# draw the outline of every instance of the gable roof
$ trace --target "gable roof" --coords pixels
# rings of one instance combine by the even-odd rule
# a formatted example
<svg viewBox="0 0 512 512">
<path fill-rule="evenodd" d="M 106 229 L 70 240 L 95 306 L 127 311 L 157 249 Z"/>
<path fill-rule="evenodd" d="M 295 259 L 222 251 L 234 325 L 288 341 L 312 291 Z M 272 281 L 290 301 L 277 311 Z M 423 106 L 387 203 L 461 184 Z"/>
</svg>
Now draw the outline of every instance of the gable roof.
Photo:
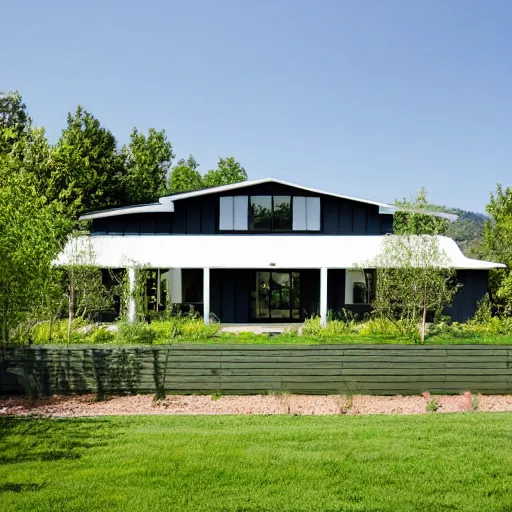
<svg viewBox="0 0 512 512">
<path fill-rule="evenodd" d="M 343 195 L 332 193 L 314 188 L 306 187 L 302 185 L 272 177 L 268 177 L 257 180 L 248 180 L 231 184 L 214 187 L 176 194 L 164 197 L 174 201 L 211 194 L 216 193 L 228 192 L 252 186 L 268 183 L 274 183 L 295 188 L 309 192 L 324 195 L 375 205 L 381 207 L 389 207 L 389 204 Z"/>
<path fill-rule="evenodd" d="M 89 220 L 114 216 L 141 213 L 145 213 L 174 212 L 174 202 L 181 200 L 213 194 L 233 191 L 257 185 L 268 183 L 276 183 L 312 193 L 363 203 L 374 205 L 379 207 L 379 214 L 393 214 L 397 211 L 425 214 L 444 218 L 452 222 L 456 220 L 458 216 L 446 213 L 427 210 L 402 208 L 397 206 L 365 199 L 333 193 L 271 177 L 267 177 L 259 180 L 248 180 L 231 184 L 207 188 L 160 197 L 158 202 L 144 205 L 135 205 L 87 213 L 80 216 L 78 220 Z"/>
</svg>

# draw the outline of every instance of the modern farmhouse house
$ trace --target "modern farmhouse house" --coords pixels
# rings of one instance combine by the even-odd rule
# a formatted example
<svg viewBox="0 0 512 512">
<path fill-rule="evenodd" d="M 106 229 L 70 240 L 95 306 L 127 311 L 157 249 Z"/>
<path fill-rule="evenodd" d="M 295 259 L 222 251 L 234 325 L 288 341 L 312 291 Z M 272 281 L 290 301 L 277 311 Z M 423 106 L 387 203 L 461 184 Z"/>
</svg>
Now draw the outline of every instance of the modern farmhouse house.
<svg viewBox="0 0 512 512">
<path fill-rule="evenodd" d="M 83 239 L 91 246 L 90 262 L 102 268 L 128 269 L 130 282 L 134 281 L 134 265 L 153 269 L 154 308 L 163 308 L 166 300 L 182 307 L 192 306 L 203 314 L 206 322 L 215 317 L 224 323 L 299 322 L 312 315 L 320 315 L 322 322 L 326 322 L 328 311 L 344 308 L 359 313 L 370 310 L 375 269 L 352 270 L 378 255 L 384 235 L 393 233 L 393 217 L 395 206 L 317 190 L 272 178 L 267 178 L 161 197 L 157 203 L 112 209 L 84 214 L 80 220 L 91 220 L 91 234 Z M 457 294 L 450 312 L 452 319 L 462 321 L 473 315 L 478 300 L 486 293 L 489 269 L 503 266 L 496 263 L 469 259 L 464 256 L 454 241 L 440 236 L 439 242 L 463 286 Z M 73 263 L 71 241 L 58 259 L 61 264 Z"/>
</svg>

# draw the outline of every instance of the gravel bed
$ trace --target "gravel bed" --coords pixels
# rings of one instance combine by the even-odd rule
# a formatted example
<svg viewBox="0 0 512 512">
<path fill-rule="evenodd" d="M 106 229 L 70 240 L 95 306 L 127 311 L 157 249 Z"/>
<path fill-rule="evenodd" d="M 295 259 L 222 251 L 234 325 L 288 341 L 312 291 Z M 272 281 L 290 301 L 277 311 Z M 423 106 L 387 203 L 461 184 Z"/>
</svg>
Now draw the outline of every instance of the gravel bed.
<svg viewBox="0 0 512 512">
<path fill-rule="evenodd" d="M 427 412 L 427 405 L 430 400 L 434 400 L 438 407 L 436 413 L 469 411 L 473 410 L 493 412 L 498 411 L 512 411 L 512 395 L 472 395 L 468 393 L 460 395 L 438 395 L 431 397 L 428 393 L 418 396 L 381 396 L 355 395 L 351 397 L 337 395 L 325 396 L 295 395 L 287 394 L 213 397 L 209 395 L 201 396 L 168 395 L 164 400 L 154 400 L 153 395 L 115 396 L 97 402 L 94 395 L 70 396 L 54 396 L 32 401 L 23 397 L 0 397 L 0 416 L 13 415 L 34 415 L 48 417 L 74 417 L 116 415 L 155 414 L 173 415 L 186 414 L 280 414 L 325 415 L 341 414 L 356 415 L 379 414 L 419 414 Z"/>
</svg>

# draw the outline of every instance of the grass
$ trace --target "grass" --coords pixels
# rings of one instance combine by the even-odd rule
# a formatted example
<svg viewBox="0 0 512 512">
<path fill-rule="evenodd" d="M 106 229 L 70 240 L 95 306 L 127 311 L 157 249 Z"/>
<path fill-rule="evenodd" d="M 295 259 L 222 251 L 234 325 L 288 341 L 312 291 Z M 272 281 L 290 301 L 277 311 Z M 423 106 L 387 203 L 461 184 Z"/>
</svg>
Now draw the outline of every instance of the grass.
<svg viewBox="0 0 512 512">
<path fill-rule="evenodd" d="M 0 510 L 11 511 L 215 511 L 342 511 L 346 512 L 409 511 L 512 511 L 512 415 L 505 414 L 467 413 L 417 416 L 319 417 L 283 416 L 239 416 L 193 417 L 151 416 L 56 420 L 0 418 Z"/>
<path fill-rule="evenodd" d="M 119 332 L 114 334 L 96 326 L 86 324 L 81 320 L 76 320 L 70 343 L 79 344 L 148 344 L 189 343 L 214 344 L 223 343 L 264 344 L 414 344 L 414 340 L 402 335 L 394 324 L 389 321 L 374 319 L 362 323 L 331 321 L 326 328 L 322 328 L 318 318 L 306 321 L 302 335 L 298 336 L 296 328 L 277 336 L 259 335 L 249 332 L 237 334 L 219 332 L 220 326 L 216 324 L 204 325 L 202 318 L 175 317 L 165 321 L 154 321 L 149 325 L 145 323 L 130 325 L 123 322 L 118 322 Z M 512 330 L 503 328 L 510 323 L 508 320 L 481 324 L 437 324 L 431 328 L 432 332 L 427 336 L 425 344 L 485 344 L 489 345 L 502 344 L 512 344 Z M 52 344 L 67 344 L 67 321 L 61 320 L 54 323 Z M 34 328 L 32 340 L 34 344 L 49 344 L 49 323 L 41 323 Z"/>
<path fill-rule="evenodd" d="M 277 336 L 258 335 L 251 333 L 242 333 L 238 335 L 231 333 L 221 333 L 220 335 L 205 339 L 175 339 L 174 342 L 189 343 L 214 344 L 227 343 L 254 344 L 294 344 L 299 345 L 324 344 L 417 344 L 407 338 L 391 335 L 381 334 L 365 335 L 348 333 L 343 335 L 328 337 L 320 337 L 304 335 L 300 336 L 284 333 Z M 425 345 L 481 344 L 496 345 L 505 345 L 512 344 L 512 335 L 498 335 L 480 335 L 472 337 L 438 336 L 431 336 L 426 338 Z"/>
</svg>

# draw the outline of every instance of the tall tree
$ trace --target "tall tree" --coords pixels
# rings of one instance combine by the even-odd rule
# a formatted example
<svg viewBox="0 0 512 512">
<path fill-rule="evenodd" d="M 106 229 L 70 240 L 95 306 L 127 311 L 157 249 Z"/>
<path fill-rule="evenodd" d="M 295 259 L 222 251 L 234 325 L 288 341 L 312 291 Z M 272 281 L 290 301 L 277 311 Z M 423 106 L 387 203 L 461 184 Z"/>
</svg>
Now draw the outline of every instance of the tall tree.
<svg viewBox="0 0 512 512">
<path fill-rule="evenodd" d="M 125 157 L 126 174 L 123 178 L 124 194 L 123 201 L 127 204 L 147 203 L 155 200 L 166 192 L 167 173 L 172 161 L 175 156 L 171 144 L 166 138 L 165 130 L 157 131 L 153 128 L 149 128 L 148 136 L 134 128 L 130 137 L 130 142 L 128 146 L 123 147 L 123 153 Z"/>
<path fill-rule="evenodd" d="M 197 169 L 199 165 L 193 156 L 189 155 L 188 160 L 180 159 L 172 169 L 170 174 L 168 192 L 172 194 L 189 191 L 196 190 L 203 188 L 203 181 L 201 175 Z"/>
<path fill-rule="evenodd" d="M 24 102 L 21 95 L 18 91 L 12 91 L 10 92 L 0 92 L 0 132 L 2 132 L 2 136 L 0 139 L 0 153 L 4 154 L 11 152 L 13 144 L 20 140 L 27 132 L 31 125 L 31 119 L 27 112 L 27 108 Z"/>
<path fill-rule="evenodd" d="M 76 218 L 77 214 L 81 212 L 120 205 L 123 199 L 122 188 L 122 180 L 124 172 L 123 158 L 117 150 L 116 139 L 110 131 L 103 127 L 95 117 L 78 105 L 75 114 L 68 114 L 67 126 L 64 130 L 52 154 L 53 164 L 51 175 L 48 185 L 48 197 L 59 206 L 61 211 L 72 218 Z"/>
<path fill-rule="evenodd" d="M 445 219 L 426 214 L 403 212 L 395 212 L 394 219 L 394 233 L 400 235 L 419 235 L 423 234 L 434 235 L 445 235 L 449 222 Z M 427 198 L 427 190 L 423 186 L 415 197 L 410 200 L 404 199 L 400 201 L 395 201 L 395 205 L 404 208 L 416 210 L 429 209 L 429 204 Z"/>
<path fill-rule="evenodd" d="M 13 153 L 19 157 L 24 171 L 32 175 L 34 184 L 39 194 L 47 198 L 49 193 L 48 187 L 50 182 L 53 170 L 52 148 L 46 136 L 45 128 L 31 127 L 26 135 L 20 143 L 20 150 Z"/>
<path fill-rule="evenodd" d="M 59 218 L 54 209 L 37 191 L 31 174 L 23 171 L 18 160 L 9 155 L 0 158 L 0 252 L 1 256 L 0 261 L 0 336 L 3 342 L 8 341 L 16 327 L 22 324 L 33 308 L 35 304 L 39 304 L 51 272 L 51 262 L 56 256 L 60 247 L 62 231 Z"/>
<path fill-rule="evenodd" d="M 512 265 L 512 187 L 503 188 L 499 183 L 495 193 L 491 193 L 490 201 L 485 210 L 492 217 L 486 223 L 484 233 L 485 254 L 489 259 L 506 264 L 508 269 L 495 269 L 490 271 L 490 289 L 491 297 L 496 306 L 508 314 L 512 313 L 512 275 L 511 271 Z"/>
<path fill-rule="evenodd" d="M 208 171 L 203 178 L 203 185 L 205 188 L 241 182 L 247 180 L 247 174 L 245 170 L 233 156 L 225 158 L 220 158 L 216 169 Z"/>
<path fill-rule="evenodd" d="M 406 332 L 417 333 L 417 324 L 421 325 L 420 337 L 422 344 L 425 339 L 427 312 L 440 313 L 450 304 L 459 286 L 455 285 L 455 272 L 448 268 L 449 261 L 445 253 L 440 249 L 438 237 L 429 235 L 395 235 L 384 238 L 380 254 L 375 258 L 364 265 L 370 268 L 377 268 L 376 284 L 375 311 L 392 320 L 399 319 Z"/>
</svg>

